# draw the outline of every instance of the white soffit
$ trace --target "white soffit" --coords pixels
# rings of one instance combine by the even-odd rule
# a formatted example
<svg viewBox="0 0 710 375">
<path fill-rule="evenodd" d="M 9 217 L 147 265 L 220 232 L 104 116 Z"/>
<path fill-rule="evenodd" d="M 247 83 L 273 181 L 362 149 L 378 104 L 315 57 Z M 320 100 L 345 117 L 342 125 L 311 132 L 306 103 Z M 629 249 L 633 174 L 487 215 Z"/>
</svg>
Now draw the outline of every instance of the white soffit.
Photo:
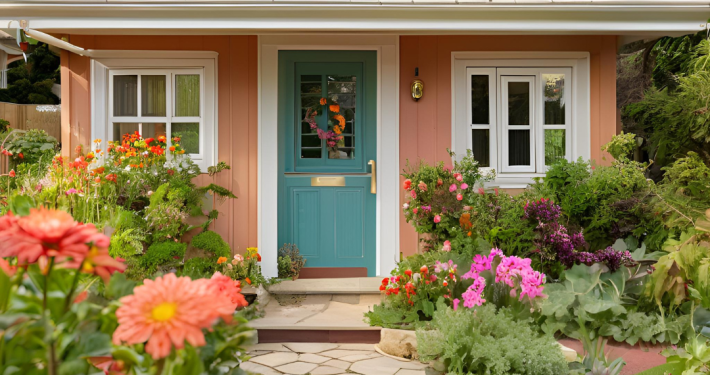
<svg viewBox="0 0 710 375">
<path fill-rule="evenodd" d="M 705 28 L 710 14 L 710 0 L 441 0 L 297 0 L 193 1 L 175 2 L 155 0 L 76 0 L 72 1 L 42 0 L 7 1 L 0 0 L 0 13 L 5 20 L 28 19 L 30 28 L 50 32 L 77 34 L 199 34 L 206 35 L 229 34 L 258 34 L 295 32 L 340 32 L 418 34 L 569 34 L 670 35 L 696 32 Z"/>
</svg>

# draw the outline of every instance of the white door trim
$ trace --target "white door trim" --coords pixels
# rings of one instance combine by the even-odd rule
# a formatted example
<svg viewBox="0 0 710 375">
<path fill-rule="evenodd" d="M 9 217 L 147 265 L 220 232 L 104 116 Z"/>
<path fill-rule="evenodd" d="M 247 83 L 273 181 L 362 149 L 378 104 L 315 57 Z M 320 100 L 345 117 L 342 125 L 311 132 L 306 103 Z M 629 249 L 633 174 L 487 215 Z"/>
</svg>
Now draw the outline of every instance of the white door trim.
<svg viewBox="0 0 710 375">
<path fill-rule="evenodd" d="M 277 251 L 279 247 L 276 229 L 273 224 L 278 222 L 278 169 L 279 153 L 278 146 L 273 137 L 278 131 L 278 85 L 278 51 L 284 50 L 377 50 L 377 162 L 376 231 L 376 271 L 377 275 L 388 274 L 395 267 L 399 252 L 399 81 L 399 37 L 395 35 L 275 35 L 271 36 L 259 36 L 259 100 L 258 131 L 258 244 L 262 257 L 262 273 L 269 278 L 277 276 Z"/>
</svg>

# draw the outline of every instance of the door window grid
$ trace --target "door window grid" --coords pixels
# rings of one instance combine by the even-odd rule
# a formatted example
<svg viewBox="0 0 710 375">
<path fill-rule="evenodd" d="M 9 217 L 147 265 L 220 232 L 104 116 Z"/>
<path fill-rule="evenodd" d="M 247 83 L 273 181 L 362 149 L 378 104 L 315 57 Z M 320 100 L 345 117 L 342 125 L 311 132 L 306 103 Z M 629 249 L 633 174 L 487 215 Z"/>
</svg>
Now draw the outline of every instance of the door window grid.
<svg viewBox="0 0 710 375">
<path fill-rule="evenodd" d="M 108 109 L 108 140 L 119 141 L 124 133 L 138 131 L 144 138 L 162 136 L 166 136 L 167 147 L 171 146 L 173 137 L 180 137 L 180 143 L 191 158 L 202 159 L 205 149 L 201 135 L 205 133 L 202 115 L 204 103 L 204 83 L 202 69 L 124 69 L 109 71 Z"/>
<path fill-rule="evenodd" d="M 309 114 L 308 109 L 313 107 L 324 97 L 331 98 L 337 102 L 342 116 L 345 120 L 345 127 L 340 135 L 344 138 L 338 148 L 341 157 L 335 158 L 329 152 L 327 158 L 337 160 L 347 160 L 355 158 L 356 144 L 355 139 L 356 135 L 355 122 L 357 95 L 357 76 L 329 75 L 314 75 L 302 74 L 300 78 L 299 106 L 300 110 L 300 154 L 300 159 L 322 159 L 326 148 L 323 140 L 319 139 L 318 134 L 313 132 L 306 118 Z M 317 122 L 325 123 L 328 118 L 332 118 L 333 113 L 326 107 L 324 113 L 318 113 L 315 118 Z M 325 130 L 323 125 L 319 124 L 320 129 Z M 325 86 L 327 92 L 322 92 Z"/>
<path fill-rule="evenodd" d="M 470 127 L 468 146 L 481 167 L 495 169 L 503 173 L 544 173 L 549 165 L 560 158 L 570 158 L 571 133 L 570 129 L 572 116 L 571 99 L 571 68 L 467 68 L 467 121 Z M 530 94 L 529 125 L 511 124 L 507 122 L 510 112 L 508 95 L 510 90 L 508 83 L 521 81 L 530 82 Z M 526 141 L 530 150 L 520 148 L 521 142 Z M 530 154 L 529 160 L 521 159 L 521 153 Z M 518 144 L 518 147 L 510 147 L 512 139 L 512 145 Z M 521 160 L 526 162 L 519 166 Z"/>
</svg>

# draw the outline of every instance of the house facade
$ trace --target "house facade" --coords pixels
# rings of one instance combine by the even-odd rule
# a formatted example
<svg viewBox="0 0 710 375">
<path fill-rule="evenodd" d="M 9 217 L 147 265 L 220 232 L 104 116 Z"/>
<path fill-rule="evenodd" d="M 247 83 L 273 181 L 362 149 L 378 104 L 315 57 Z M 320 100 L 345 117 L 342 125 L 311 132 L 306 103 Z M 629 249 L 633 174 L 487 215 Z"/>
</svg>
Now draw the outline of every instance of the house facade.
<svg viewBox="0 0 710 375">
<path fill-rule="evenodd" d="M 470 148 L 483 167 L 496 170 L 497 178 L 490 186 L 513 190 L 522 189 L 558 158 L 609 161 L 599 148 L 620 130 L 616 105 L 616 60 L 620 44 L 660 36 L 694 33 L 705 29 L 710 12 L 710 1 L 602 0 L 501 0 L 253 1 L 37 1 L 0 2 L 2 28 L 22 28 L 29 36 L 62 48 L 62 147 L 67 156 L 78 145 L 90 146 L 93 139 L 116 140 L 125 132 L 140 131 L 144 136 L 179 135 L 191 158 L 204 169 L 223 160 L 232 167 L 213 178 L 204 173 L 199 183 L 215 182 L 232 190 L 239 198 L 219 205 L 220 215 L 213 228 L 238 252 L 258 245 L 265 275 L 276 276 L 277 249 L 284 243 L 296 243 L 308 260 L 307 265 L 323 275 L 386 275 L 403 255 L 417 252 L 418 236 L 402 217 L 402 168 L 419 161 L 452 163 L 447 148 L 462 156 Z"/>
</svg>

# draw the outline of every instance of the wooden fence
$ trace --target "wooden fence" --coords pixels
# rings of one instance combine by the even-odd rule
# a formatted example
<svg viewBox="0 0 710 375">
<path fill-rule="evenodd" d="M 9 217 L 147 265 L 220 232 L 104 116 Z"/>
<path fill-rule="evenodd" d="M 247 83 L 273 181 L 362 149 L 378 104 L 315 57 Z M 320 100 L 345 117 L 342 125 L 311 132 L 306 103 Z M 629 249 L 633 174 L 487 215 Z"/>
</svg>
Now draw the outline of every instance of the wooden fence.
<svg viewBox="0 0 710 375">
<path fill-rule="evenodd" d="M 17 104 L 0 102 L 0 118 L 9 121 L 11 128 L 24 130 L 35 129 L 41 129 L 46 131 L 49 135 L 55 137 L 59 142 L 61 139 L 61 105 L 51 105 Z M 8 173 L 8 158 L 5 156 L 0 156 L 0 173 Z"/>
</svg>

